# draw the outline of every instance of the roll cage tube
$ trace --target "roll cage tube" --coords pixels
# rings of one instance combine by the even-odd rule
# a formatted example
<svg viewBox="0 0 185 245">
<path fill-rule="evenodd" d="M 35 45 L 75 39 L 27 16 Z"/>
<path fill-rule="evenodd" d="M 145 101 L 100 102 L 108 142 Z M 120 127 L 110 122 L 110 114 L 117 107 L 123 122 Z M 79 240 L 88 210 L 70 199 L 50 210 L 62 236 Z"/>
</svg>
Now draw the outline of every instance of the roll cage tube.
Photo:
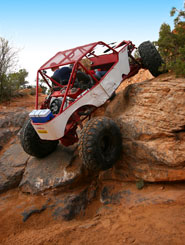
<svg viewBox="0 0 185 245">
<path fill-rule="evenodd" d="M 75 63 L 72 70 L 69 80 L 67 87 L 65 91 L 64 98 L 62 102 L 61 108 L 60 109 L 59 113 L 60 115 L 63 110 L 64 104 L 66 100 L 67 95 L 71 84 L 72 79 L 75 79 L 76 75 L 75 71 L 77 67 L 77 63 Z"/>
<path fill-rule="evenodd" d="M 83 57 L 85 57 L 89 59 L 87 56 L 89 54 L 97 58 L 100 57 L 93 53 L 94 48 L 99 45 L 101 45 L 105 46 L 111 50 L 114 54 L 118 54 L 119 53 L 107 44 L 101 41 L 98 42 L 87 45 L 82 46 L 69 50 L 61 52 L 59 52 L 42 66 L 37 72 L 36 91 L 36 103 L 35 108 L 38 109 L 38 96 L 39 78 L 39 74 L 40 74 L 48 86 L 51 88 L 46 78 L 46 77 L 49 79 L 58 86 L 62 88 L 63 88 L 63 86 L 47 75 L 42 72 L 44 70 L 52 68 L 52 66 L 47 66 L 48 63 L 53 61 L 53 60 L 57 55 L 61 53 L 64 57 L 57 65 L 60 66 L 71 64 L 74 64 L 71 74 L 64 97 L 61 108 L 60 109 L 60 113 L 62 112 L 64 105 L 70 86 L 70 85 L 74 84 L 74 79 L 75 81 L 77 69 L 79 65 L 85 70 L 87 74 L 88 74 L 97 82 L 99 81 L 81 64 L 80 59 L 81 61 Z M 78 50 L 83 54 L 81 55 L 80 55 L 76 61 L 72 59 L 74 58 L 76 49 L 77 50 Z M 92 47 L 86 50 L 85 47 L 87 47 L 90 46 Z M 68 60 L 68 62 L 61 62 L 64 60 Z M 68 54 L 65 53 L 68 51 Z"/>
<path fill-rule="evenodd" d="M 42 72 L 39 72 L 42 77 L 47 84 L 49 88 L 51 88 L 50 84 L 48 82 L 45 77 L 46 76 L 48 78 L 50 77 L 45 74 L 45 76 L 44 76 Z"/>
<path fill-rule="evenodd" d="M 36 105 L 35 106 L 36 110 L 38 110 L 38 92 L 39 78 L 39 70 L 37 73 L 36 86 L 36 102 L 35 100 Z"/>
</svg>

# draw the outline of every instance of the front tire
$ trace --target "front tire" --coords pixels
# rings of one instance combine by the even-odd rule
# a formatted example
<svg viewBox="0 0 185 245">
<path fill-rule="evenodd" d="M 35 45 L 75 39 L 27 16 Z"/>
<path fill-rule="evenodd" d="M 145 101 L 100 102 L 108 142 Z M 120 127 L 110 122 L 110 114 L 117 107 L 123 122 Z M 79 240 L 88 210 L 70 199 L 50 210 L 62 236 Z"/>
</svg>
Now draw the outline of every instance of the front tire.
<svg viewBox="0 0 185 245">
<path fill-rule="evenodd" d="M 24 151 L 30 155 L 40 158 L 44 157 L 48 155 L 56 149 L 58 142 L 58 140 L 53 141 L 45 140 L 41 140 L 33 127 L 31 123 L 31 122 L 30 118 L 24 125 L 21 131 L 20 138 L 21 144 L 24 150 Z"/>
<path fill-rule="evenodd" d="M 84 164 L 87 169 L 95 171 L 100 170 L 105 170 L 112 167 L 115 162 L 119 159 L 121 153 L 122 147 L 122 139 L 120 130 L 117 125 L 112 119 L 105 117 L 98 117 L 90 119 L 83 128 L 81 132 L 79 143 L 79 154 Z"/>
<path fill-rule="evenodd" d="M 141 43 L 138 48 L 139 53 L 141 58 L 141 62 L 143 67 L 144 68 L 148 69 L 153 76 L 156 77 L 162 73 L 159 70 L 160 66 L 161 68 L 162 63 L 164 63 L 159 53 L 156 48 L 150 41 L 146 41 L 146 42 Z"/>
</svg>

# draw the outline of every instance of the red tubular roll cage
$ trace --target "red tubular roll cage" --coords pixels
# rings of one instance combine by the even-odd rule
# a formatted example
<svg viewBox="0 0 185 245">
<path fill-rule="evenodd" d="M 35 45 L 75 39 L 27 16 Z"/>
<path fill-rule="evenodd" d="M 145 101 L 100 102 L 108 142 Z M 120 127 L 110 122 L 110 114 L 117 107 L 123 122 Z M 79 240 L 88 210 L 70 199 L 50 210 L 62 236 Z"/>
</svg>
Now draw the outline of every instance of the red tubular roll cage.
<svg viewBox="0 0 185 245">
<path fill-rule="evenodd" d="M 64 51 L 58 53 L 50 59 L 43 65 L 40 68 L 37 72 L 36 89 L 36 104 L 35 106 L 37 110 L 38 108 L 38 98 L 39 78 L 39 74 L 43 78 L 47 85 L 51 88 L 51 87 L 46 78 L 50 79 L 51 81 L 59 87 L 63 88 L 63 85 L 60 84 L 44 73 L 44 70 L 50 69 L 53 67 L 58 66 L 62 66 L 66 65 L 73 64 L 73 66 L 72 70 L 66 90 L 65 89 L 64 99 L 63 99 L 59 114 L 63 111 L 63 109 L 69 89 L 74 84 L 76 76 L 76 73 L 79 67 L 81 67 L 85 70 L 87 74 L 91 76 L 93 80 L 97 83 L 99 82 L 87 68 L 80 62 L 82 58 L 86 58 L 90 60 L 92 63 L 92 67 L 95 68 L 100 67 L 105 64 L 116 64 L 118 60 L 118 53 L 119 52 L 114 49 L 123 46 L 123 50 L 127 45 L 129 53 L 129 56 L 134 59 L 131 55 L 131 53 L 135 48 L 131 41 L 123 41 L 120 43 L 114 48 L 113 48 L 107 44 L 101 41 L 93 43 L 89 44 Z M 94 54 L 93 50 L 97 45 L 101 45 L 107 47 L 108 51 L 109 50 L 113 52 L 109 54 L 104 54 L 99 56 Z M 128 73 L 128 75 L 124 77 L 124 79 L 130 75 Z M 56 66 L 51 64 L 55 62 Z M 136 69 L 135 73 L 137 73 L 138 69 Z"/>
</svg>

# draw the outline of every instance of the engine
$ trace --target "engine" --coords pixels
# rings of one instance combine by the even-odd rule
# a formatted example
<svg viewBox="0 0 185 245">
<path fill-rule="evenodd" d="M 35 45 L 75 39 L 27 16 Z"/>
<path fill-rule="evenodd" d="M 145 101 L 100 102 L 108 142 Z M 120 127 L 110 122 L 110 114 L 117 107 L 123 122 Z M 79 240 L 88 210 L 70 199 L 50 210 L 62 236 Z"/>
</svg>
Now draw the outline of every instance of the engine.
<svg viewBox="0 0 185 245">
<path fill-rule="evenodd" d="M 53 114 L 58 114 L 60 110 L 63 100 L 63 97 L 52 97 L 50 103 L 50 109 Z M 68 97 L 66 97 L 66 101 L 65 101 L 63 109 L 67 108 L 71 102 L 72 103 L 74 100 L 75 99 Z"/>
</svg>

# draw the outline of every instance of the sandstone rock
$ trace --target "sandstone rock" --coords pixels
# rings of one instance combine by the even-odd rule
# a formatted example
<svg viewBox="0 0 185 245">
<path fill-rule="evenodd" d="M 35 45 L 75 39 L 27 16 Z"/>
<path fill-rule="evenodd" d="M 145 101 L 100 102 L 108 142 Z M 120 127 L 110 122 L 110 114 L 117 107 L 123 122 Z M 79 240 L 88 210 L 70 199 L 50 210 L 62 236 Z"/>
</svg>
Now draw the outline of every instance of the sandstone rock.
<svg viewBox="0 0 185 245">
<path fill-rule="evenodd" d="M 130 196 L 131 194 L 130 190 L 124 190 L 116 192 L 114 189 L 114 186 L 112 186 L 104 185 L 100 193 L 100 199 L 101 203 L 105 204 L 105 205 L 109 204 L 113 204 L 121 202 L 120 201 L 120 199 L 124 197 L 125 198 Z"/>
<path fill-rule="evenodd" d="M 24 110 L 25 111 L 17 112 L 13 115 L 12 121 L 11 119 L 12 123 L 12 126 L 16 127 L 20 127 L 21 128 L 26 120 L 27 120 L 29 116 L 28 117 L 29 112 Z"/>
<path fill-rule="evenodd" d="M 20 127 L 18 128 L 22 127 L 25 121 L 28 117 L 28 114 L 29 112 L 22 109 L 21 111 L 10 112 L 4 113 L 4 117 L 2 119 L 1 117 L 0 124 L 0 128 L 15 127 Z"/>
<path fill-rule="evenodd" d="M 4 129 L 0 128 L 0 151 L 3 147 L 10 139 L 14 134 L 11 130 L 3 128 Z"/>
<path fill-rule="evenodd" d="M 80 159 L 76 158 L 75 151 L 74 147 L 70 148 L 70 147 L 66 148 L 59 144 L 56 151 L 44 158 L 39 159 L 32 156 L 29 161 L 25 170 L 24 175 L 20 184 L 20 187 L 23 192 L 28 192 L 34 194 L 39 192 L 44 191 L 50 188 L 54 188 L 64 186 L 72 183 L 76 180 L 81 176 L 81 164 Z"/>
<path fill-rule="evenodd" d="M 120 92 L 112 102 L 108 106 L 104 115 L 111 117 L 117 121 L 121 129 L 123 137 L 123 151 L 122 158 L 118 164 L 115 167 L 113 172 L 109 171 L 103 174 L 102 178 L 119 178 L 123 180 L 133 180 L 142 179 L 146 181 L 166 181 L 185 180 L 185 79 L 181 78 L 176 79 L 171 75 L 162 75 L 157 78 L 151 79 L 151 80 L 129 85 L 124 91 Z"/>
<path fill-rule="evenodd" d="M 25 222 L 32 216 L 37 215 L 41 213 L 46 210 L 49 210 L 49 214 L 56 220 L 66 220 L 66 221 L 74 219 L 75 217 L 81 213 L 83 215 L 89 203 L 96 197 L 97 191 L 97 186 L 89 185 L 85 185 L 83 186 L 74 188 L 71 190 L 60 192 L 55 192 L 55 194 L 51 193 L 48 195 L 42 195 L 42 197 L 38 195 L 33 195 L 28 198 L 29 202 L 28 205 L 24 206 L 25 207 L 21 214 L 23 217 L 23 222 Z M 18 213 L 21 210 L 17 210 Z M 29 196 L 28 194 L 27 197 Z M 18 207 L 13 207 L 16 208 Z"/>
<path fill-rule="evenodd" d="M 22 149 L 22 147 L 17 143 L 13 143 L 8 150 L 3 153 L 0 157 L 0 192 L 3 192 L 7 190 L 18 186 L 21 180 L 22 176 L 23 175 L 25 166 L 29 157 Z"/>
<path fill-rule="evenodd" d="M 31 216 L 36 213 L 40 213 L 44 211 L 47 207 L 48 206 L 44 205 L 40 208 L 38 208 L 34 206 L 29 209 L 30 210 L 25 210 L 22 214 L 23 218 L 23 222 L 27 221 L 27 219 Z"/>
<path fill-rule="evenodd" d="M 22 111 L 8 112 L 1 113 L 0 124 L 0 149 L 2 149 L 5 144 L 14 136 L 18 133 L 20 129 L 23 125 L 25 121 L 28 117 L 28 111 L 23 111 L 23 107 L 21 110 Z M 20 110 L 20 108 L 18 109 Z"/>
<path fill-rule="evenodd" d="M 54 202 L 54 204 L 52 204 L 52 216 L 57 219 L 61 219 L 69 221 L 76 217 L 79 213 L 84 212 L 88 204 L 95 198 L 96 194 L 96 190 L 90 190 L 92 189 L 87 187 L 80 190 L 75 193 L 67 194 L 63 194 L 57 197 L 57 201 Z"/>
<path fill-rule="evenodd" d="M 150 72 L 149 71 L 149 70 L 144 69 L 140 69 L 138 73 L 134 76 L 127 79 L 118 87 L 117 92 L 121 91 L 126 87 L 131 84 L 132 84 L 145 81 L 146 80 L 148 80 L 154 78 Z"/>
</svg>

